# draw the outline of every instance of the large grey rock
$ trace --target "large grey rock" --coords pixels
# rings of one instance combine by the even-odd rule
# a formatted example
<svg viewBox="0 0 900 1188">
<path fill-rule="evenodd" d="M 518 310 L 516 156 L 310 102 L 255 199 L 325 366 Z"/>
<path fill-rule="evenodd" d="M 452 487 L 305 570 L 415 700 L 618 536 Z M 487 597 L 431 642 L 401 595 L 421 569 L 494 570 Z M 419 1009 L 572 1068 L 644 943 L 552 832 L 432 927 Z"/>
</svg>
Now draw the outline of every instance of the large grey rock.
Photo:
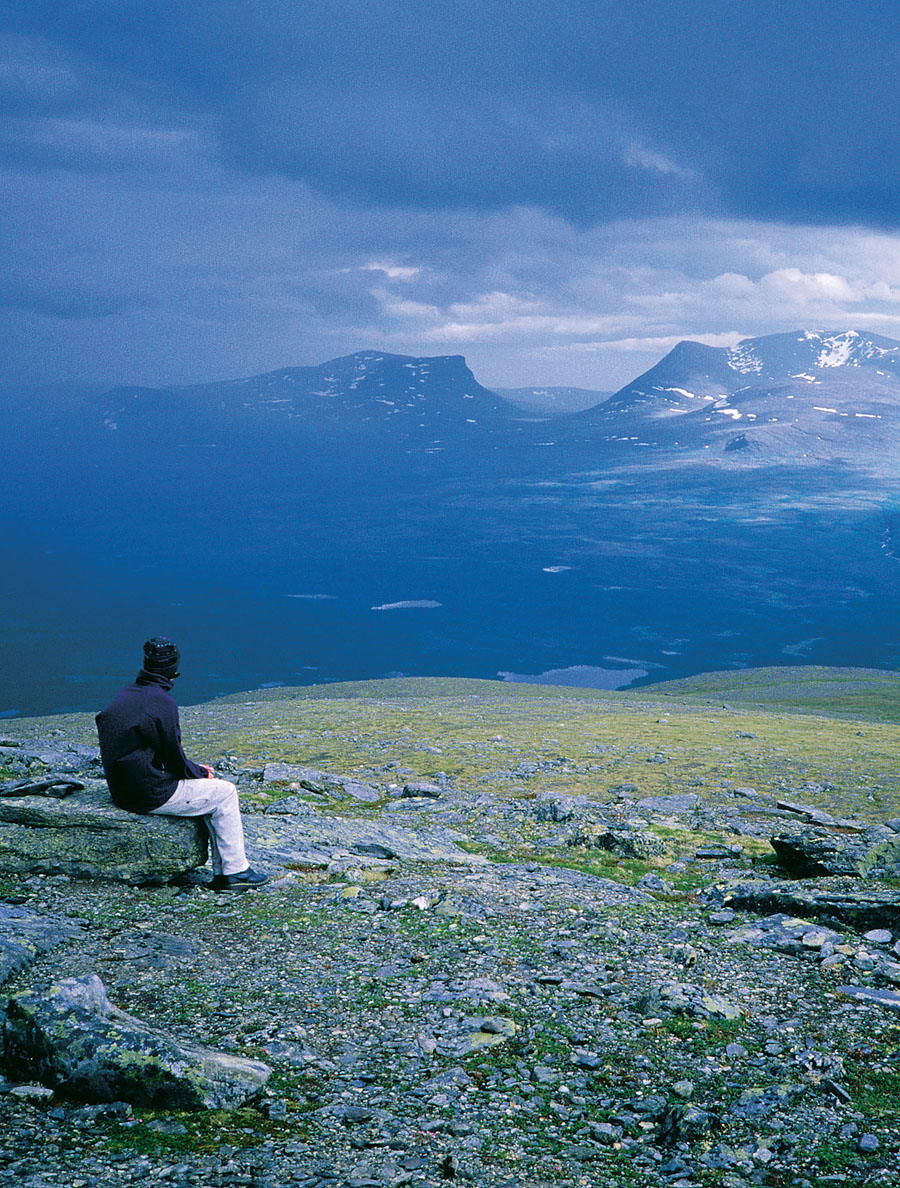
<svg viewBox="0 0 900 1188">
<path fill-rule="evenodd" d="M 66 940 L 80 935 L 84 927 L 78 922 L 54 916 L 41 916 L 21 907 L 0 903 L 0 985 L 33 962 L 38 956 Z"/>
<path fill-rule="evenodd" d="M 823 829 L 804 828 L 783 831 L 770 839 L 782 865 L 792 873 L 802 877 L 851 875 L 870 878 L 900 877 L 900 836 L 884 826 L 875 826 L 858 835 L 847 835 Z"/>
<path fill-rule="evenodd" d="M 106 784 L 96 782 L 62 800 L 39 796 L 0 798 L 0 869 L 17 873 L 59 873 L 77 877 L 115 880 L 139 884 L 164 882 L 204 864 L 207 857 L 207 833 L 201 820 L 158 816 L 137 815 L 120 810 L 112 804 Z"/>
<path fill-rule="evenodd" d="M 180 1042 L 114 1007 L 97 975 L 65 979 L 43 995 L 32 991 L 12 998 L 7 1004 L 0 1034 L 0 1062 L 6 1075 L 18 1080 L 38 1080 L 67 1098 L 93 1102 L 126 1101 L 136 1106 L 175 1109 L 236 1108 L 261 1093 L 271 1070 L 260 1062 Z"/>
</svg>

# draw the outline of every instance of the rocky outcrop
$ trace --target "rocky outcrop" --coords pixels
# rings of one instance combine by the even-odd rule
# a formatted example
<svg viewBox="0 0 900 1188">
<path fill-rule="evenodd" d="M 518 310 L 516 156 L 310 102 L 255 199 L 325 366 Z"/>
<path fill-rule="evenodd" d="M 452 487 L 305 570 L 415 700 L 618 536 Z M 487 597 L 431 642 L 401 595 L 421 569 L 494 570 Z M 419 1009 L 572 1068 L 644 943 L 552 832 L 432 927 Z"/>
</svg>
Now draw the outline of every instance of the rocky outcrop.
<svg viewBox="0 0 900 1188">
<path fill-rule="evenodd" d="M 900 892 L 897 888 L 861 886 L 856 880 L 836 879 L 820 881 L 814 886 L 806 886 L 801 883 L 764 880 L 716 884 L 704 892 L 703 899 L 708 904 L 723 904 L 734 908 L 750 910 L 765 916 L 783 912 L 792 917 L 812 918 L 827 924 L 851 927 L 861 932 L 872 929 L 900 930 Z"/>
<path fill-rule="evenodd" d="M 305 864 L 326 867 L 338 858 L 356 855 L 363 859 L 445 863 L 474 866 L 485 864 L 486 858 L 465 852 L 457 843 L 460 835 L 444 827 L 434 826 L 427 831 L 419 831 L 361 818 L 346 818 L 324 814 L 298 796 L 276 801 L 263 814 L 246 816 L 244 823 L 250 861 L 281 863 L 289 867 Z"/>
<path fill-rule="evenodd" d="M 808 828 L 785 830 L 770 839 L 783 868 L 800 877 L 835 876 L 848 875 L 869 878 L 900 878 L 900 835 L 885 826 L 874 826 L 861 833 L 846 834 L 824 829 Z"/>
<path fill-rule="evenodd" d="M 650 830 L 628 825 L 610 826 L 603 823 L 591 822 L 578 829 L 570 844 L 605 850 L 621 858 L 636 859 L 644 859 L 665 854 L 666 846 L 662 839 Z"/>
<path fill-rule="evenodd" d="M 381 793 L 376 789 L 351 777 L 328 773 L 305 766 L 276 762 L 272 762 L 265 765 L 263 783 L 267 786 L 280 786 L 309 792 L 326 800 L 354 800 L 365 803 L 374 803 L 382 799 Z"/>
<path fill-rule="evenodd" d="M 205 863 L 207 856 L 207 833 L 201 821 L 169 817 L 136 815 L 114 807 L 105 783 L 94 782 L 62 800 L 36 795 L 0 798 L 0 869 L 13 873 L 65 874 L 74 877 L 121 881 L 137 884 L 166 882 Z"/>
<path fill-rule="evenodd" d="M 0 1061 L 6 1074 L 18 1079 L 39 1081 L 66 1098 L 91 1102 L 125 1101 L 138 1106 L 174 1109 L 235 1108 L 256 1097 L 264 1087 L 271 1070 L 259 1062 L 179 1042 L 113 1006 L 99 976 L 64 979 L 45 994 L 27 993 L 11 998 L 7 1005 L 0 1034 Z"/>
</svg>

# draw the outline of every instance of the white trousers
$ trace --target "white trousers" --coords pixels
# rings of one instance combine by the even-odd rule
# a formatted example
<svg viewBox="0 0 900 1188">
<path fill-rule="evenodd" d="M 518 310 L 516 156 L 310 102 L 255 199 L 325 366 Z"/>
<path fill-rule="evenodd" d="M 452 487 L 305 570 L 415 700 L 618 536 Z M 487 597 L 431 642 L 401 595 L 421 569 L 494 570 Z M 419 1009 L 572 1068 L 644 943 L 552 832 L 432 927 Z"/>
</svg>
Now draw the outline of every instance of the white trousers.
<svg viewBox="0 0 900 1188">
<path fill-rule="evenodd" d="M 169 815 L 181 817 L 203 817 L 209 834 L 212 866 L 214 874 L 231 875 L 246 870 L 248 865 L 245 853 L 243 829 L 237 790 L 234 784 L 221 778 L 180 780 L 172 797 L 159 808 L 151 810 L 153 815 Z"/>
</svg>

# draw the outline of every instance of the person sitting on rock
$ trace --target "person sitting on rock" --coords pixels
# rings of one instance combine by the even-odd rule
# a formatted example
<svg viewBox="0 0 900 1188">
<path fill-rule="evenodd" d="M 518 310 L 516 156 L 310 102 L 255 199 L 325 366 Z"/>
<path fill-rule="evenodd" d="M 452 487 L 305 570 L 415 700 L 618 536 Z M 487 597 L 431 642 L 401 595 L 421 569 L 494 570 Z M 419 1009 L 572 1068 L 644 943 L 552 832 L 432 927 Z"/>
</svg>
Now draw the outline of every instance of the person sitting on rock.
<svg viewBox="0 0 900 1188">
<path fill-rule="evenodd" d="M 182 745 L 177 703 L 169 694 L 179 671 L 180 651 L 169 638 L 157 636 L 144 643 L 144 663 L 134 683 L 124 687 L 110 704 L 96 716 L 101 756 L 112 799 L 119 808 L 141 814 L 202 817 L 209 834 L 213 873 L 212 888 L 218 891 L 251 889 L 266 883 L 268 877 L 249 868 L 245 853 L 243 831 L 237 789 L 231 782 L 215 777 L 212 767 L 194 763 L 186 757 Z"/>
</svg>

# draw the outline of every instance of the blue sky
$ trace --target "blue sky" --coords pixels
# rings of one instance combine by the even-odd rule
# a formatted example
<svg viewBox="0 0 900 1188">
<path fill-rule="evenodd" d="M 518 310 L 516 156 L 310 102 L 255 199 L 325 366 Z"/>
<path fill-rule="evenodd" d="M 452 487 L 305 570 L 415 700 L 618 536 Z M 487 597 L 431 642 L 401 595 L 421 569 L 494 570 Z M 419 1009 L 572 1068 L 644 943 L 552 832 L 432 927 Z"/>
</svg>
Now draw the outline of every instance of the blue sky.
<svg viewBox="0 0 900 1188">
<path fill-rule="evenodd" d="M 0 11 L 0 169 L 2 173 L 0 328 L 6 379 L 163 383 L 243 375 L 373 347 L 413 354 L 465 354 L 482 382 L 499 386 L 549 382 L 607 389 L 626 382 L 684 336 L 724 345 L 744 336 L 804 327 L 866 329 L 900 339 L 900 35 L 895 4 L 838 0 L 631 0 L 488 0 L 347 2 L 343 0 L 81 0 L 77 3 L 12 0 Z"/>
</svg>

